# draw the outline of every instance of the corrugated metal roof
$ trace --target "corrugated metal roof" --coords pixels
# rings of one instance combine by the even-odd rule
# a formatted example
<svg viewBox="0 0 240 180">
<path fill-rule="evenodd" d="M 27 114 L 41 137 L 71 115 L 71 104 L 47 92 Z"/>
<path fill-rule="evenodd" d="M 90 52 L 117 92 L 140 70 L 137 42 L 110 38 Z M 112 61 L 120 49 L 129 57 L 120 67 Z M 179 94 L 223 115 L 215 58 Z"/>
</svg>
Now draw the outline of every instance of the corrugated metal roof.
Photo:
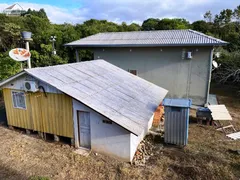
<svg viewBox="0 0 240 180">
<path fill-rule="evenodd" d="M 225 45 L 228 43 L 221 40 L 204 34 L 193 30 L 187 29 L 189 30 L 171 30 L 149 31 L 145 31 L 123 32 L 112 32 L 100 33 L 78 40 L 64 45 L 66 46 L 87 47 L 129 47 L 140 46 L 144 47 L 149 46 L 179 46 L 200 45 L 204 46 L 211 45 Z"/>
<path fill-rule="evenodd" d="M 232 118 L 227 109 L 225 105 L 209 105 L 208 107 L 212 113 L 211 113 L 213 120 L 232 120 Z"/>
<path fill-rule="evenodd" d="M 160 103 L 161 103 L 168 91 L 166 90 L 130 73 L 115 66 L 103 60 L 95 60 L 91 61 L 69 64 L 46 67 L 39 68 L 27 69 L 25 71 L 36 78 L 53 86 L 63 92 L 79 101 L 118 124 L 136 135 L 140 135 L 146 127 L 151 117 Z"/>
<path fill-rule="evenodd" d="M 166 98 L 165 100 L 164 98 L 163 105 L 163 106 L 178 107 L 184 107 L 188 108 L 191 107 L 192 103 L 192 100 L 190 99 L 170 99 Z"/>
<path fill-rule="evenodd" d="M 14 4 L 10 6 L 5 9 L 13 9 L 13 7 L 17 4 Z"/>
</svg>

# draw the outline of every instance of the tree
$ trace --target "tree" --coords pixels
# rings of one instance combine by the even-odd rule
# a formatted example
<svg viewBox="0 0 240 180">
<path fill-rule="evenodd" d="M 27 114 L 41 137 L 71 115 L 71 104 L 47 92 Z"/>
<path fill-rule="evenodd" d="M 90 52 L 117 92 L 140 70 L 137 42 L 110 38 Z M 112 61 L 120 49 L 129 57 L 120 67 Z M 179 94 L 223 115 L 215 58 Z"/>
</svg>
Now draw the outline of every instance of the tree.
<svg viewBox="0 0 240 180">
<path fill-rule="evenodd" d="M 16 43 L 17 45 L 20 39 L 20 27 L 16 25 L 13 23 L 5 23 L 2 25 L 0 25 L 0 49 L 1 47 L 3 51 L 7 51 L 9 49 L 16 47 Z"/>
<path fill-rule="evenodd" d="M 233 11 L 230 9 L 225 9 L 221 11 L 220 14 L 215 16 L 214 23 L 221 26 L 222 25 L 230 23 L 232 19 L 233 15 Z"/>
<path fill-rule="evenodd" d="M 188 21 L 185 19 L 173 18 L 175 19 L 169 19 L 165 18 L 165 19 L 160 20 L 157 25 L 156 28 L 158 30 L 167 30 L 182 29 L 188 29 L 190 25 Z"/>
<path fill-rule="evenodd" d="M 17 73 L 21 70 L 20 67 L 20 62 L 17 62 L 13 60 L 8 56 L 8 52 L 4 52 L 6 53 L 0 53 L 0 81 L 9 77 Z"/>
<path fill-rule="evenodd" d="M 36 16 L 40 18 L 48 19 L 47 15 L 44 9 L 42 7 L 39 11 L 33 10 L 32 10 L 29 8 L 27 12 L 23 13 L 22 16 L 30 16 L 28 15 L 32 16 L 30 15 L 35 16 Z"/>
<path fill-rule="evenodd" d="M 210 22 L 211 24 L 212 20 L 212 14 L 210 10 L 208 11 L 204 14 L 204 18 L 206 22 Z"/>
<path fill-rule="evenodd" d="M 240 55 L 239 51 L 232 52 L 230 53 L 227 51 L 223 49 L 220 49 L 217 51 L 221 52 L 221 55 L 219 59 L 217 59 L 218 63 L 222 65 L 213 73 L 213 80 L 214 80 L 221 83 L 227 83 L 236 84 L 240 84 Z"/>
<path fill-rule="evenodd" d="M 211 25 L 205 21 L 201 20 L 197 21 L 196 21 L 191 24 L 193 30 L 199 31 L 203 33 L 209 33 L 211 30 Z"/>
<path fill-rule="evenodd" d="M 160 20 L 158 19 L 150 18 L 148 19 L 144 21 L 143 20 L 142 29 L 143 31 L 156 30 L 157 24 L 158 24 Z"/>
<path fill-rule="evenodd" d="M 233 14 L 237 21 L 240 22 L 240 5 L 238 6 L 234 9 L 234 14 Z"/>
<path fill-rule="evenodd" d="M 31 53 L 32 56 L 31 57 L 33 67 L 41 67 L 55 65 L 59 64 L 63 64 L 67 63 L 67 61 L 59 56 L 57 55 L 53 55 L 52 52 L 52 47 L 51 45 L 41 44 L 40 46 L 41 48 L 39 52 L 35 50 L 32 50 Z"/>
</svg>

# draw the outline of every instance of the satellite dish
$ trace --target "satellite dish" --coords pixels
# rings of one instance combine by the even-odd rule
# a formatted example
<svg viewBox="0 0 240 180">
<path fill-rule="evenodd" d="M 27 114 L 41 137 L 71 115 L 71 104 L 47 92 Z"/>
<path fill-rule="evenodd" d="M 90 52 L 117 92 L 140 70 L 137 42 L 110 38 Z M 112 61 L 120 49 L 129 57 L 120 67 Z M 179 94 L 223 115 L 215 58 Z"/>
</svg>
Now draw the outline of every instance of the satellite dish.
<svg viewBox="0 0 240 180">
<path fill-rule="evenodd" d="M 9 53 L 9 55 L 13 60 L 18 61 L 24 61 L 28 60 L 31 56 L 31 54 L 28 50 L 21 48 L 14 48 L 16 49 L 12 49 Z"/>
<path fill-rule="evenodd" d="M 218 68 L 218 63 L 217 62 L 213 60 L 212 63 L 214 67 L 214 68 Z"/>
</svg>

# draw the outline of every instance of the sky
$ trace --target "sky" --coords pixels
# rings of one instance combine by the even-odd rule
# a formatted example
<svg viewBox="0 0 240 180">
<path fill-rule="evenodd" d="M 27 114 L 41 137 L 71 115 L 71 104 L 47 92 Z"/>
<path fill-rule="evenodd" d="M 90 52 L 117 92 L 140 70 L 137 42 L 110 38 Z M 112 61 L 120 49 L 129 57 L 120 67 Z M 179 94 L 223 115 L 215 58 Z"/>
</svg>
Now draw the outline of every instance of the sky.
<svg viewBox="0 0 240 180">
<path fill-rule="evenodd" d="M 233 9 L 240 5 L 240 0 L 32 0 L 24 1 L 0 0 L 0 12 L 9 6 L 15 3 L 19 4 L 26 10 L 29 8 L 37 10 L 44 8 L 51 22 L 54 23 L 60 24 L 65 22 L 74 24 L 83 22 L 92 18 L 97 19 L 102 19 L 110 21 L 117 23 L 122 23 L 123 21 L 129 24 L 134 22 L 141 25 L 142 21 L 151 18 L 185 18 L 191 22 L 203 19 L 203 15 L 206 11 L 210 10 L 214 15 L 219 13 L 223 9 Z"/>
</svg>

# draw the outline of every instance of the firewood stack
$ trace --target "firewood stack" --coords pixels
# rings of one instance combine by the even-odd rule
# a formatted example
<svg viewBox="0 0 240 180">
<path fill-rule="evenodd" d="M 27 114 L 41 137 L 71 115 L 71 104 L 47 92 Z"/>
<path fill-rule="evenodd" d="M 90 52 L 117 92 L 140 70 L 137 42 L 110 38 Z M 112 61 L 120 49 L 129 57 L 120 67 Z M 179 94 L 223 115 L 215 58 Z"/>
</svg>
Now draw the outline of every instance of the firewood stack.
<svg viewBox="0 0 240 180">
<path fill-rule="evenodd" d="M 132 162 L 133 162 L 134 165 L 140 166 L 144 166 L 146 162 L 150 157 L 151 156 L 153 155 L 153 144 L 151 142 L 144 140 L 139 144 L 139 145 L 136 152 Z"/>
</svg>

